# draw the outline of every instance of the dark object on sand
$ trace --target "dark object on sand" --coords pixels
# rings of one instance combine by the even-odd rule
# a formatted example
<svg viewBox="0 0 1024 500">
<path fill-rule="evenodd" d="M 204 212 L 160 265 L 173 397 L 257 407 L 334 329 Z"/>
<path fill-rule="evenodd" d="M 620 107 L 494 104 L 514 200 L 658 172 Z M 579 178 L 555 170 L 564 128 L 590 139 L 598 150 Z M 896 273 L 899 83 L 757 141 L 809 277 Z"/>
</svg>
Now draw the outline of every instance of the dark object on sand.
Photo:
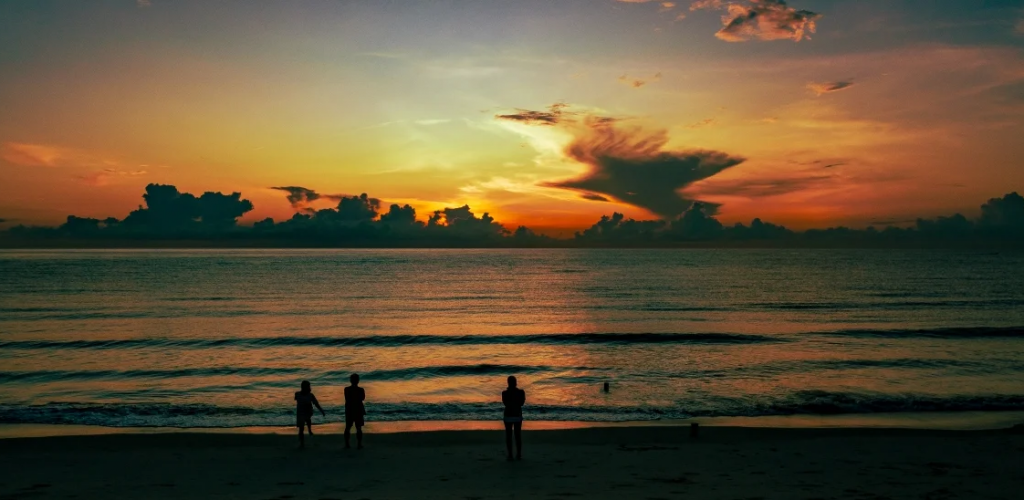
<svg viewBox="0 0 1024 500">
<path fill-rule="evenodd" d="M 610 386 L 608 382 L 605 382 L 603 386 L 603 390 L 606 394 L 607 393 L 610 391 Z"/>
<path fill-rule="evenodd" d="M 699 429 L 699 424 L 695 422 L 690 424 L 690 438 L 694 438 L 698 437 Z"/>
</svg>

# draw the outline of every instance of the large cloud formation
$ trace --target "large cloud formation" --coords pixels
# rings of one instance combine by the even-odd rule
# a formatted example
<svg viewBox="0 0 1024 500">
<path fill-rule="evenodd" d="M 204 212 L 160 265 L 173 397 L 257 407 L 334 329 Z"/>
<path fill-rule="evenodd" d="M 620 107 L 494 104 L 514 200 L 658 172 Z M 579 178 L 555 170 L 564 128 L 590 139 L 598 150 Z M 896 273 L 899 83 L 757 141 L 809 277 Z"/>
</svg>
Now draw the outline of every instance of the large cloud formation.
<svg viewBox="0 0 1024 500">
<path fill-rule="evenodd" d="M 612 198 L 650 211 L 666 218 L 674 218 L 691 207 L 697 201 L 680 196 L 681 189 L 743 162 L 744 158 L 720 152 L 703 150 L 665 151 L 668 138 L 666 131 L 648 132 L 638 128 L 627 129 L 620 127 L 616 119 L 568 111 L 565 104 L 558 104 L 546 112 L 519 110 L 515 114 L 497 115 L 498 119 L 518 121 L 526 124 L 561 125 L 575 136 L 564 152 L 567 156 L 590 167 L 590 171 L 578 178 L 546 183 L 542 186 L 573 190 L 581 193 L 586 199 L 599 200 Z M 714 211 L 715 205 L 706 203 L 709 211 Z M 545 119 L 538 121 L 535 117 L 543 115 Z"/>
<path fill-rule="evenodd" d="M 791 40 L 798 42 L 804 39 L 810 39 L 809 34 L 816 32 L 816 21 L 822 17 L 820 14 L 806 10 L 798 10 L 787 5 L 785 0 L 750 0 L 744 3 L 732 2 L 725 3 L 719 0 L 702 0 L 691 3 L 691 10 L 712 9 L 716 10 L 725 9 L 727 13 L 722 16 L 723 27 L 715 34 L 717 38 L 731 42 L 740 42 L 754 39 L 767 40 Z"/>
</svg>

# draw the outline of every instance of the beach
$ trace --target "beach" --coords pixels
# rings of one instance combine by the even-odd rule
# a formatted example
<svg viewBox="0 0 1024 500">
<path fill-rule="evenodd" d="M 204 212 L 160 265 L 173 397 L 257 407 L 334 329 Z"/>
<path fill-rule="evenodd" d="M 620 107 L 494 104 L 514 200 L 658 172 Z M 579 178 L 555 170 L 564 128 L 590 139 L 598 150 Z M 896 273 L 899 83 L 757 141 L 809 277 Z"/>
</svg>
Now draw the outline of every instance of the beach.
<svg viewBox="0 0 1024 500">
<path fill-rule="evenodd" d="M 530 431 L 526 426 L 523 461 L 506 462 L 502 431 L 477 430 L 367 434 L 365 450 L 344 449 L 341 434 L 319 434 L 307 439 L 307 449 L 299 450 L 294 436 L 275 434 L 170 433 L 17 438 L 0 440 L 0 498 L 259 498 L 263 499 L 510 498 L 551 498 L 894 499 L 1019 498 L 1024 488 L 1024 435 L 1019 428 L 1006 430 L 962 431 L 898 429 L 830 429 L 703 427 L 695 438 L 686 426 L 630 426 Z"/>
</svg>

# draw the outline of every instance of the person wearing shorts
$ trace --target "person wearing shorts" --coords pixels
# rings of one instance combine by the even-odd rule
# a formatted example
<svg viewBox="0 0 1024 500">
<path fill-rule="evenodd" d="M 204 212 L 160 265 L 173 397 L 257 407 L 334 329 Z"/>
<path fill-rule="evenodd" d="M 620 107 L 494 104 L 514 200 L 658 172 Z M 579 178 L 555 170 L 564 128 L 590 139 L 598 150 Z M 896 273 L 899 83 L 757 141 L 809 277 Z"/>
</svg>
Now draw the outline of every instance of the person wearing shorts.
<svg viewBox="0 0 1024 500">
<path fill-rule="evenodd" d="M 345 448 L 350 448 L 350 431 L 354 424 L 356 429 L 357 443 L 357 449 L 362 449 L 362 426 L 364 425 L 365 407 L 364 408 L 365 393 L 364 388 L 358 387 L 359 379 L 359 374 L 353 374 L 350 376 L 351 386 L 344 388 L 346 424 L 344 433 L 345 441 Z"/>
<path fill-rule="evenodd" d="M 509 376 L 507 380 L 508 384 L 508 388 L 502 392 L 502 401 L 504 405 L 504 422 L 506 439 L 507 455 L 508 460 L 513 460 L 512 448 L 513 436 L 514 436 L 516 451 L 515 459 L 522 460 L 522 449 L 521 432 L 523 420 L 522 408 L 525 404 L 525 391 L 517 387 L 517 380 L 515 376 Z"/>
</svg>

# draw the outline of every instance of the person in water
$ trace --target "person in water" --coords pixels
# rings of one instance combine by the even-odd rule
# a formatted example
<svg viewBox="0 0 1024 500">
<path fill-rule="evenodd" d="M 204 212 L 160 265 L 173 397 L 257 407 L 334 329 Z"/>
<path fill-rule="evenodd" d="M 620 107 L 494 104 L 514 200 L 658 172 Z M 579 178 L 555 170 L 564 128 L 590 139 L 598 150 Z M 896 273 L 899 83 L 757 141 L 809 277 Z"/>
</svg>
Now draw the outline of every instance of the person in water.
<svg viewBox="0 0 1024 500">
<path fill-rule="evenodd" d="M 344 433 L 345 441 L 345 448 L 350 448 L 350 432 L 353 425 L 356 427 L 357 445 L 357 449 L 362 449 L 362 427 L 364 424 L 365 406 L 364 408 L 365 393 L 364 388 L 358 387 L 359 379 L 359 374 L 353 374 L 350 376 L 351 386 L 344 388 L 346 424 Z"/>
<path fill-rule="evenodd" d="M 508 384 L 508 388 L 502 392 L 502 401 L 504 405 L 504 422 L 508 460 L 513 460 L 512 447 L 513 434 L 514 434 L 516 449 L 516 459 L 522 460 L 522 449 L 521 432 L 523 419 L 522 412 L 522 408 L 525 403 L 525 391 L 517 387 L 517 380 L 515 376 L 509 376 L 507 380 Z"/>
<path fill-rule="evenodd" d="M 324 417 L 325 413 L 319 404 L 315 396 L 311 391 L 310 381 L 301 381 L 301 390 L 295 393 L 294 398 L 296 402 L 297 423 L 300 448 L 304 448 L 304 427 L 307 427 L 310 435 L 313 435 L 311 424 L 314 404 Z"/>
</svg>

